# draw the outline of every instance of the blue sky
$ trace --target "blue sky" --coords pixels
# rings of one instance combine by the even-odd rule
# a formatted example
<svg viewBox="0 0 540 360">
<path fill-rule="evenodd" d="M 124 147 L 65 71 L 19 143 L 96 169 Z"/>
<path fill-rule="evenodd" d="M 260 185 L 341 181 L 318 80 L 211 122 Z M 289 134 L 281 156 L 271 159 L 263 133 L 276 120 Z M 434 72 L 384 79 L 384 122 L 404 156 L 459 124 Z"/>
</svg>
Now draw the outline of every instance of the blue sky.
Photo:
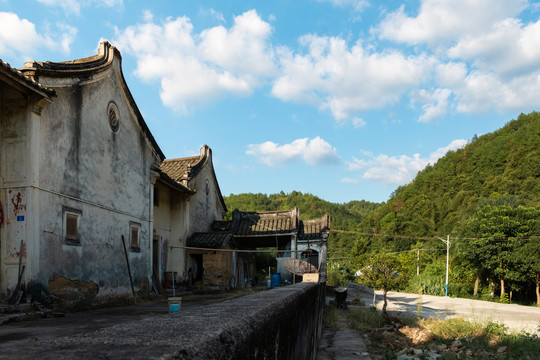
<svg viewBox="0 0 540 360">
<path fill-rule="evenodd" d="M 124 75 L 143 116 L 167 158 L 196 155 L 204 143 L 213 149 L 215 169 L 223 194 L 288 192 L 295 190 L 311 193 L 329 201 L 341 203 L 353 200 L 385 201 L 397 186 L 410 182 L 417 172 L 452 149 L 464 146 L 473 136 L 494 131 L 519 115 L 540 109 L 540 2 L 519 0 L 422 0 L 387 1 L 359 0 L 189 1 L 79 0 L 0 0 L 0 58 L 18 68 L 26 61 L 63 61 L 95 55 L 100 41 L 108 40 L 121 51 Z"/>
</svg>

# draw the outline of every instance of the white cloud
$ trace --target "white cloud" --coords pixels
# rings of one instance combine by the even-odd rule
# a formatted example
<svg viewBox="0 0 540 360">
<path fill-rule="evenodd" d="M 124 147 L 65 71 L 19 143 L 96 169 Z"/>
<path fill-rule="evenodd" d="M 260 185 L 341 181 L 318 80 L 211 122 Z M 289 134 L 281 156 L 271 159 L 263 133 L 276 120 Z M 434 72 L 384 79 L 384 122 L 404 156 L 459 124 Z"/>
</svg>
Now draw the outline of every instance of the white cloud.
<svg viewBox="0 0 540 360">
<path fill-rule="evenodd" d="M 462 86 L 454 90 L 458 101 L 457 110 L 461 112 L 486 112 L 494 109 L 500 111 L 522 111 L 536 106 L 540 106 L 540 99 L 537 94 L 540 93 L 540 73 L 531 74 L 528 76 L 519 77 L 506 81 L 502 81 L 496 74 L 473 71 L 466 77 Z"/>
<path fill-rule="evenodd" d="M 270 25 L 262 20 L 255 11 L 251 10 L 235 17 L 233 25 L 228 29 L 222 26 L 217 26 L 203 31 L 199 34 L 194 33 L 190 19 L 186 17 L 170 18 L 161 24 L 150 22 L 129 27 L 117 33 L 115 42 L 121 51 L 134 55 L 137 60 L 136 75 L 147 81 L 159 80 L 161 84 L 161 98 L 164 104 L 180 111 L 186 111 L 192 106 L 210 102 L 229 93 L 240 95 L 248 95 L 276 71 L 274 63 L 274 54 L 269 40 L 272 30 Z"/>
<path fill-rule="evenodd" d="M 424 112 L 420 117 L 418 121 L 421 122 L 429 122 L 437 118 L 444 116 L 447 112 L 449 104 L 449 99 L 452 92 L 448 89 L 436 89 L 431 93 L 423 89 L 418 92 L 416 97 L 423 103 L 422 108 Z"/>
<path fill-rule="evenodd" d="M 93 5 L 109 7 L 118 7 L 123 5 L 123 0 L 36 0 L 39 2 L 48 6 L 54 6 L 59 7 L 63 9 L 65 13 L 70 14 L 80 14 L 81 7 Z"/>
<path fill-rule="evenodd" d="M 540 28 L 540 20 L 524 26 L 519 19 L 507 19 L 495 25 L 492 31 L 478 36 L 468 36 L 463 38 L 453 47 L 448 52 L 451 57 L 472 62 L 476 69 L 485 72 L 493 71 L 503 79 L 507 79 L 540 70 Z"/>
<path fill-rule="evenodd" d="M 22 19 L 16 14 L 8 12 L 0 12 L 0 53 L 9 56 L 16 56 L 25 60 L 32 58 L 34 54 L 43 48 L 51 50 L 59 50 L 66 54 L 70 52 L 70 46 L 74 39 L 77 32 L 75 28 L 67 25 L 57 24 L 57 28 L 62 32 L 58 34 L 45 34 L 37 32 L 35 24 L 26 19 Z"/>
<path fill-rule="evenodd" d="M 319 137 L 312 139 L 304 138 L 295 140 L 289 144 L 280 145 L 269 141 L 259 144 L 249 144 L 246 154 L 257 157 L 261 162 L 271 167 L 276 166 L 277 164 L 290 162 L 302 159 L 307 163 L 311 165 L 316 166 L 335 163 L 339 161 L 336 149 Z"/>
<path fill-rule="evenodd" d="M 154 17 L 153 13 L 149 10 L 144 10 L 142 16 L 144 21 L 147 22 L 152 22 L 154 18 Z"/>
<path fill-rule="evenodd" d="M 365 126 L 367 124 L 366 121 L 361 118 L 357 117 L 356 117 L 352 119 L 353 125 L 356 128 L 361 128 Z"/>
<path fill-rule="evenodd" d="M 226 23 L 226 21 L 222 13 L 215 10 L 216 9 L 211 8 L 207 10 L 201 10 L 202 12 L 207 14 L 211 17 L 217 21 L 222 23 Z"/>
<path fill-rule="evenodd" d="M 403 184 L 409 181 L 421 170 L 427 165 L 427 161 L 425 159 L 421 159 L 419 154 L 415 154 L 411 157 L 406 155 L 396 156 L 380 155 L 375 158 L 376 165 L 367 169 L 363 175 L 364 178 L 384 183 L 393 184 Z"/>
<path fill-rule="evenodd" d="M 364 153 L 364 159 L 357 159 L 353 157 L 353 161 L 348 164 L 349 170 L 356 171 L 366 169 L 363 173 L 362 177 L 373 181 L 387 184 L 400 185 L 406 184 L 414 178 L 418 172 L 425 168 L 429 164 L 434 164 L 449 151 L 464 147 L 468 142 L 465 140 L 460 139 L 452 141 L 448 146 L 436 150 L 426 158 L 422 158 L 418 153 L 411 156 L 406 155 L 394 156 L 390 156 L 383 154 L 376 156 L 367 152 Z"/>
<path fill-rule="evenodd" d="M 452 104 L 441 104 L 455 107 L 457 112 L 470 113 L 479 113 L 493 111 L 525 111 L 540 106 L 540 99 L 536 94 L 540 93 L 540 69 L 533 71 L 529 68 L 529 72 L 525 74 L 514 72 L 514 76 L 502 76 L 496 71 L 473 69 L 469 71 L 466 64 L 453 62 L 439 65 L 436 71 L 436 81 L 447 89 L 451 90 Z"/>
<path fill-rule="evenodd" d="M 70 51 L 71 45 L 75 39 L 75 37 L 78 31 L 76 28 L 66 24 L 57 24 L 57 28 L 61 30 L 62 32 L 60 35 L 61 40 L 58 41 L 63 52 L 63 53 L 68 54 Z"/>
<path fill-rule="evenodd" d="M 380 24 L 371 30 L 379 39 L 364 39 L 352 43 L 341 37 L 327 37 L 310 34 L 298 38 L 298 47 L 272 45 L 272 26 L 252 10 L 236 16 L 233 23 L 195 31 L 188 17 L 170 18 L 160 21 L 145 13 L 144 23 L 117 30 L 115 43 L 121 51 L 132 55 L 137 59 L 136 75 L 144 81 L 161 83 L 160 97 L 166 106 L 185 112 L 229 95 L 247 96 L 271 82 L 271 94 L 280 100 L 309 105 L 331 113 L 337 122 L 360 128 L 366 125 L 364 112 L 396 105 L 403 100 L 419 104 L 418 122 L 430 122 L 451 112 L 519 111 L 532 110 L 540 105 L 540 68 L 540 21 L 525 24 L 515 17 L 528 6 L 526 0 L 422 0 L 415 14 L 403 7 L 386 15 Z M 365 0 L 319 0 L 331 2 L 336 6 L 369 6 Z M 403 43 L 405 47 L 378 49 L 380 39 L 388 39 Z M 222 24 L 226 22 L 224 16 L 213 9 L 203 10 Z"/>
<path fill-rule="evenodd" d="M 448 146 L 435 150 L 434 152 L 430 154 L 429 160 L 429 164 L 435 164 L 438 160 L 444 156 L 445 156 L 448 151 L 454 151 L 461 148 L 465 147 L 467 145 L 468 141 L 463 139 L 456 139 L 451 142 Z"/>
<path fill-rule="evenodd" d="M 360 170 L 369 166 L 370 162 L 366 160 L 362 159 L 358 159 L 354 157 L 353 156 L 353 161 L 349 163 L 348 164 L 348 169 L 352 171 Z M 368 152 L 367 152 L 363 155 L 369 156 L 372 154 Z"/>
<path fill-rule="evenodd" d="M 385 18 L 372 32 L 382 38 L 414 45 L 426 43 L 437 47 L 443 43 L 451 43 L 465 36 L 480 34 L 490 31 L 493 24 L 518 14 L 527 7 L 527 0 L 422 0 L 418 16 L 407 16 L 404 5 L 397 10 L 388 14 Z"/>
<path fill-rule="evenodd" d="M 345 177 L 340 180 L 341 183 L 350 184 L 357 184 L 361 181 L 359 179 L 355 178 Z"/>
<path fill-rule="evenodd" d="M 328 108 L 336 120 L 344 122 L 356 113 L 398 102 L 401 96 L 418 85 L 425 74 L 433 66 L 432 59 L 422 56 L 406 56 L 396 51 L 370 52 L 359 42 L 349 49 L 344 39 L 333 37 L 320 37 L 313 35 L 305 35 L 299 41 L 306 49 L 306 54 L 295 54 L 288 49 L 283 48 L 279 51 L 282 73 L 274 82 L 272 90 L 273 95 L 283 100 L 316 105 L 323 109 Z"/>
<path fill-rule="evenodd" d="M 317 0 L 320 2 L 329 2 L 333 4 L 334 6 L 343 7 L 348 6 L 352 7 L 355 11 L 360 12 L 364 10 L 366 8 L 370 6 L 370 4 L 368 0 Z"/>
<path fill-rule="evenodd" d="M 81 5 L 79 0 L 36 0 L 39 2 L 48 6 L 57 6 L 62 8 L 66 13 L 79 14 L 80 12 Z"/>
<path fill-rule="evenodd" d="M 522 0 L 503 1 L 499 0 L 455 0 L 423 0 L 417 15 L 411 16 L 406 14 L 403 6 L 398 10 L 389 14 L 373 32 L 383 38 L 414 45 L 424 44 L 433 45 L 437 58 L 433 73 L 428 73 L 427 82 L 420 85 L 431 87 L 433 90 L 415 89 L 411 91 L 411 100 L 421 102 L 423 111 L 419 118 L 420 122 L 428 122 L 445 115 L 450 109 L 465 113 L 486 113 L 490 111 L 530 111 L 540 106 L 540 97 L 533 95 L 540 92 L 540 41 L 540 20 L 524 24 L 522 20 L 514 17 L 527 7 L 527 2 Z"/>
</svg>

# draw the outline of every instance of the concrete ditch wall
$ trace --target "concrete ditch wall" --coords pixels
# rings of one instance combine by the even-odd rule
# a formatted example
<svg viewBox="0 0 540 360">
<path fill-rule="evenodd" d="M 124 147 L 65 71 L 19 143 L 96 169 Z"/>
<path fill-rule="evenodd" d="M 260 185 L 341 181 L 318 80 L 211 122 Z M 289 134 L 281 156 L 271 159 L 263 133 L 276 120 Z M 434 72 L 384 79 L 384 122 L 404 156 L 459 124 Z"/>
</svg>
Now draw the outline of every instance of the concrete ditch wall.
<svg viewBox="0 0 540 360">
<path fill-rule="evenodd" d="M 322 328 L 322 316 L 325 297 L 325 283 L 302 283 L 261 292 L 208 305 L 198 306 L 194 305 L 172 314 L 147 315 L 133 321 L 124 322 L 102 328 L 98 330 L 56 338 L 52 341 L 34 341 L 25 345 L 24 352 L 16 348 L 2 349 L 2 355 L 7 358 L 34 359 L 97 359 L 152 359 L 228 360 L 233 359 L 307 359 L 311 360 L 315 359 Z"/>
<path fill-rule="evenodd" d="M 234 299 L 208 307 L 197 309 L 205 314 L 189 314 L 188 309 L 183 315 L 189 315 L 192 321 L 186 322 L 186 334 L 180 334 L 184 345 L 175 356 L 180 359 L 315 359 L 322 331 L 322 316 L 325 298 L 325 284 L 301 283 Z M 204 329 L 198 327 L 204 325 Z M 195 328 L 200 329 L 194 332 Z"/>
</svg>

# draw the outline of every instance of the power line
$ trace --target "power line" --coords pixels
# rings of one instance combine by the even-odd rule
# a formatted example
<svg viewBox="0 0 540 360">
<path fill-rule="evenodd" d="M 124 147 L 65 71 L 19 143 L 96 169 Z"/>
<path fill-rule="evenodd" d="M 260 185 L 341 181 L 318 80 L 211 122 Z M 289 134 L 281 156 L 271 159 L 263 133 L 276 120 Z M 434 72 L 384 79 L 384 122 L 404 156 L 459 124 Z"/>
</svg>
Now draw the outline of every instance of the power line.
<svg viewBox="0 0 540 360">
<path fill-rule="evenodd" d="M 406 235 L 390 234 L 370 233 L 354 231 L 344 230 L 331 230 L 331 232 L 356 234 L 358 235 L 370 237 L 383 237 L 396 238 L 416 240 L 436 240 L 439 238 L 436 236 L 429 237 L 425 236 Z M 474 238 L 453 238 L 452 241 L 498 241 L 521 240 L 540 240 L 540 236 L 534 235 L 530 236 L 506 237 L 496 237 Z"/>
<path fill-rule="evenodd" d="M 386 234 L 370 233 L 359 232 L 355 231 L 341 230 L 332 230 L 329 232 L 347 233 L 351 233 L 365 236 L 374 237 L 387 237 L 400 238 L 418 240 L 436 240 L 435 236 L 431 237 L 419 236 L 397 235 L 398 234 L 390 235 Z"/>
<path fill-rule="evenodd" d="M 397 252 L 392 252 L 388 254 L 397 254 L 410 252 L 425 251 L 443 251 L 447 249 L 412 249 L 410 250 L 401 251 Z"/>
</svg>

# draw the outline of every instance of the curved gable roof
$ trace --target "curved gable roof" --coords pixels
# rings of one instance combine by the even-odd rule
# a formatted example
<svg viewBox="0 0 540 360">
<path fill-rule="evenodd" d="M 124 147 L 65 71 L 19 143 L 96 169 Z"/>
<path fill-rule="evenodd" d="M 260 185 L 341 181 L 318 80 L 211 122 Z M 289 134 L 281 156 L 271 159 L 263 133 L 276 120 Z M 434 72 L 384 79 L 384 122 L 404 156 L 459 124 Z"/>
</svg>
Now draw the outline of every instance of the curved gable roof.
<svg viewBox="0 0 540 360">
<path fill-rule="evenodd" d="M 188 181 L 197 175 L 201 170 L 206 159 L 206 155 L 172 159 L 167 159 L 163 161 L 160 167 L 166 174 L 177 182 Z"/>
<path fill-rule="evenodd" d="M 197 176 L 206 164 L 210 162 L 212 155 L 211 149 L 205 143 L 200 151 L 200 155 L 182 158 L 171 159 L 167 159 L 162 162 L 159 168 L 172 179 L 181 184 L 188 187 L 188 182 Z M 228 211 L 224 200 L 212 165 L 211 166 L 211 171 L 213 175 L 219 199 L 223 206 L 224 211 Z"/>
<path fill-rule="evenodd" d="M 120 64 L 119 66 L 122 86 L 130 105 L 136 116 L 140 127 L 152 145 L 152 146 L 162 161 L 166 158 L 149 129 L 128 87 L 123 74 L 121 64 L 122 57 L 118 49 L 111 45 L 108 41 L 100 43 L 98 54 L 93 56 L 64 62 L 40 62 L 32 61 L 25 63 L 25 67 L 19 70 L 25 75 L 34 81 L 38 81 L 40 76 L 63 78 L 86 78 L 107 70 L 111 68 L 116 57 Z"/>
<path fill-rule="evenodd" d="M 328 233 L 330 230 L 330 218 L 329 214 L 325 214 L 322 218 L 317 219 L 305 220 L 300 221 L 300 230 L 298 236 L 299 240 L 304 240 L 319 239 L 323 233 Z"/>
</svg>

